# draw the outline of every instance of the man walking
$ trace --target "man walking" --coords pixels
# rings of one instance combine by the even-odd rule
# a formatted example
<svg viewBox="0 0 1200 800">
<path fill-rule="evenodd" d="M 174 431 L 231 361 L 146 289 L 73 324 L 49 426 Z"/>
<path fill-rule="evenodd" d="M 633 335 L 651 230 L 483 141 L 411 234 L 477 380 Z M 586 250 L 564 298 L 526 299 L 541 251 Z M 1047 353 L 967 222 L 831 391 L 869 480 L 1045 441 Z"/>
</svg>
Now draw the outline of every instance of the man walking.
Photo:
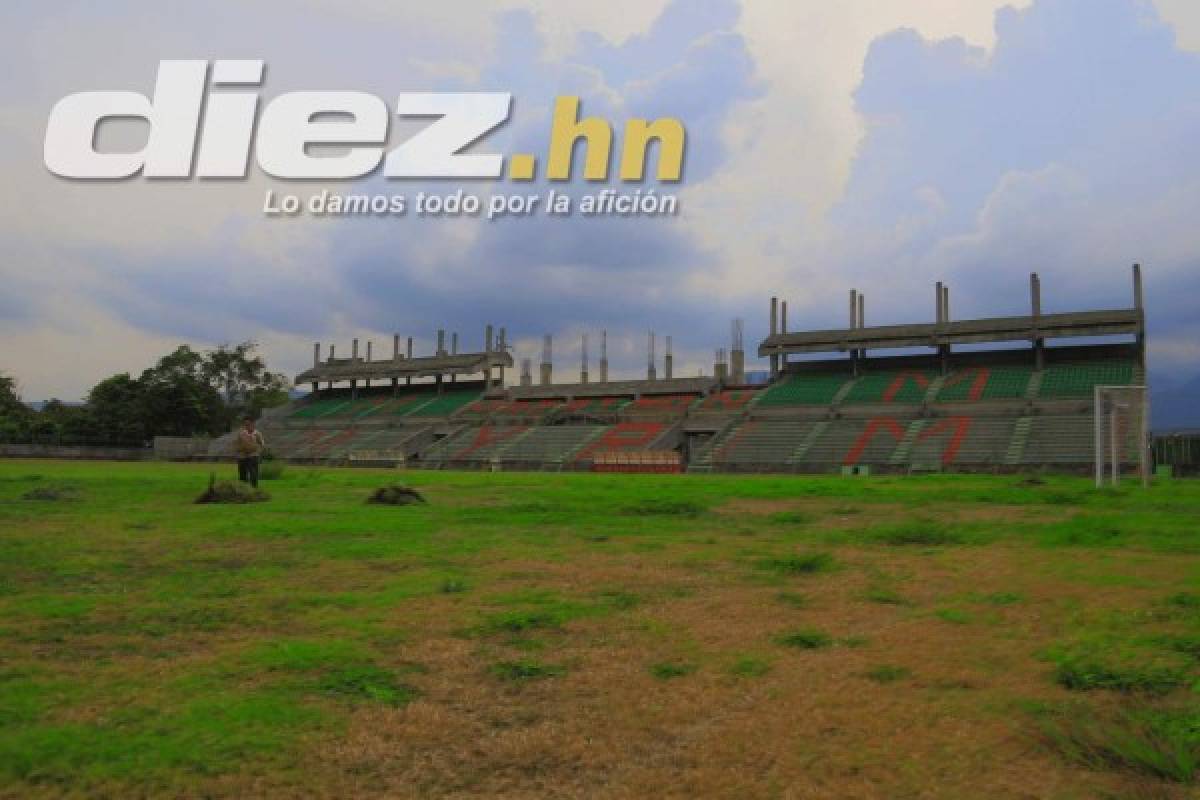
<svg viewBox="0 0 1200 800">
<path fill-rule="evenodd" d="M 234 444 L 234 448 L 238 464 L 239 480 L 249 483 L 252 487 L 257 488 L 259 472 L 259 461 L 265 447 L 265 441 L 261 432 L 256 430 L 254 418 L 248 415 L 243 418 L 243 423 L 236 436 Z"/>
</svg>

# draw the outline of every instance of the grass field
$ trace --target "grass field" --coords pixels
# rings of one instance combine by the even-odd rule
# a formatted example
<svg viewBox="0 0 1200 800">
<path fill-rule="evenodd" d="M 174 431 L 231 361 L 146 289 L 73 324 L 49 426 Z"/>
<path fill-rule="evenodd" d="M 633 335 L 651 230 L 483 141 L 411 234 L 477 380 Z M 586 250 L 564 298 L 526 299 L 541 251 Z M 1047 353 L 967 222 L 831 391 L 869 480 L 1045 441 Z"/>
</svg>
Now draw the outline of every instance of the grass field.
<svg viewBox="0 0 1200 800">
<path fill-rule="evenodd" d="M 272 500 L 245 506 L 192 505 L 208 480 L 206 465 L 0 461 L 0 797 L 73 796 L 655 798 L 1180 798 L 1194 796 L 1200 772 L 1200 484 L 1180 481 L 1097 493 L 1080 479 L 952 476 L 888 478 L 471 474 L 292 468 L 265 486 Z M 428 505 L 384 508 L 363 503 L 370 491 L 400 477 L 425 493 Z"/>
</svg>

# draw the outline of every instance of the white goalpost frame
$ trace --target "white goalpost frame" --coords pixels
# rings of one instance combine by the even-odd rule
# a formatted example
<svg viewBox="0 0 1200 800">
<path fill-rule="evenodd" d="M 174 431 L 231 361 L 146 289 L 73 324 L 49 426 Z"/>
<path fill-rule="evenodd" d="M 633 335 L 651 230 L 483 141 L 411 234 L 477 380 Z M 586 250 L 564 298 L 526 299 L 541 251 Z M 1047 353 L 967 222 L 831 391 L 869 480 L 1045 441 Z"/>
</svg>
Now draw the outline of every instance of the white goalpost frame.
<svg viewBox="0 0 1200 800">
<path fill-rule="evenodd" d="M 1147 448 L 1149 439 L 1149 397 L 1146 385 L 1096 385 L 1094 389 L 1094 436 L 1095 484 L 1098 489 L 1105 483 L 1105 465 L 1110 466 L 1110 479 L 1113 486 L 1119 485 L 1123 449 L 1119 434 L 1119 424 L 1123 412 L 1140 414 L 1134 420 L 1137 426 L 1138 458 L 1139 473 L 1143 487 L 1149 486 L 1149 468 Z M 1108 418 L 1108 442 L 1105 436 L 1105 418 L 1106 414 Z M 1131 398 L 1126 402 L 1121 404 L 1120 397 Z"/>
</svg>

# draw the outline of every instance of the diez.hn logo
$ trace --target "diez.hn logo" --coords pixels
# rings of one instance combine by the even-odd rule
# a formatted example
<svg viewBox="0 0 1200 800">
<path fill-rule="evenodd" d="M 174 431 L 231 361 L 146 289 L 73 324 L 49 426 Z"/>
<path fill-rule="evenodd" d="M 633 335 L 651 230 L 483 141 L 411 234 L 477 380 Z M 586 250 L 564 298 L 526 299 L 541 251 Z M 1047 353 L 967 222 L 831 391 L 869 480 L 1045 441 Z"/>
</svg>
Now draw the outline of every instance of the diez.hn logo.
<svg viewBox="0 0 1200 800">
<path fill-rule="evenodd" d="M 263 85 L 263 60 L 217 60 L 210 69 L 206 60 L 167 60 L 160 62 L 153 98 L 131 91 L 93 91 L 71 94 L 58 101 L 50 113 L 44 145 L 45 165 L 58 176 L 81 179 L 120 179 L 140 175 L 150 178 L 242 178 L 247 174 L 252 142 L 258 165 L 269 176 L 288 179 L 353 179 L 372 173 L 383 162 L 383 174 L 390 178 L 502 178 L 506 157 L 492 153 L 464 152 L 510 118 L 512 93 L 401 93 L 393 113 L 404 118 L 436 117 L 426 128 L 387 151 L 391 112 L 380 97 L 359 91 L 296 91 L 275 96 L 259 112 L 259 91 L 246 89 Z M 585 179 L 607 180 L 614 135 L 610 122 L 597 116 L 580 119 L 580 99 L 574 95 L 555 98 L 545 174 L 552 181 L 570 180 L 575 143 L 586 140 Z M 631 119 L 625 125 L 619 172 L 621 181 L 641 181 L 652 144 L 657 143 L 657 180 L 680 181 L 687 133 L 679 119 L 664 117 L 653 120 Z M 134 152 L 99 152 L 96 135 L 104 120 L 138 118 L 150 124 L 145 146 Z M 513 154 L 508 160 L 508 178 L 525 181 L 535 179 L 537 160 L 533 154 Z"/>
</svg>

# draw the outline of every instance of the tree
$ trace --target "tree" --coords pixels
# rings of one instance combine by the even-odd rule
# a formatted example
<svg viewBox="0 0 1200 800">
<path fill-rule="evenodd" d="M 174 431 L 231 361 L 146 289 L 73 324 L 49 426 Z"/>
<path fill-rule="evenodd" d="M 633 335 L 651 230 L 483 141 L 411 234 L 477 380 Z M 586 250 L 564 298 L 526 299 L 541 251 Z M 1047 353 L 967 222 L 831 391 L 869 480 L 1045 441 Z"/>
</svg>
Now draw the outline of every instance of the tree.
<svg viewBox="0 0 1200 800">
<path fill-rule="evenodd" d="M 149 438 L 144 409 L 144 400 L 142 384 L 127 373 L 121 373 L 104 380 L 91 389 L 87 398 L 87 405 L 98 437 L 110 442 L 128 443 L 143 442 Z"/>
<path fill-rule="evenodd" d="M 139 379 L 142 397 L 141 402 L 147 430 L 150 435 L 179 436 L 190 436 L 203 433 L 214 434 L 222 432 L 227 428 L 227 413 L 219 393 L 207 375 L 206 357 L 183 344 L 172 353 L 165 356 L 153 367 L 144 371 Z"/>
<path fill-rule="evenodd" d="M 206 354 L 202 371 L 209 381 L 221 394 L 231 423 L 238 416 L 248 413 L 257 417 L 263 409 L 284 404 L 288 401 L 287 380 L 283 374 L 269 372 L 264 359 L 256 353 L 258 346 L 255 341 L 246 341 L 233 346 L 223 344 Z"/>
<path fill-rule="evenodd" d="M 12 439 L 23 438 L 28 435 L 30 422 L 34 415 L 33 411 L 21 401 L 15 378 L 4 374 L 0 373 L 0 439 Z"/>
</svg>

